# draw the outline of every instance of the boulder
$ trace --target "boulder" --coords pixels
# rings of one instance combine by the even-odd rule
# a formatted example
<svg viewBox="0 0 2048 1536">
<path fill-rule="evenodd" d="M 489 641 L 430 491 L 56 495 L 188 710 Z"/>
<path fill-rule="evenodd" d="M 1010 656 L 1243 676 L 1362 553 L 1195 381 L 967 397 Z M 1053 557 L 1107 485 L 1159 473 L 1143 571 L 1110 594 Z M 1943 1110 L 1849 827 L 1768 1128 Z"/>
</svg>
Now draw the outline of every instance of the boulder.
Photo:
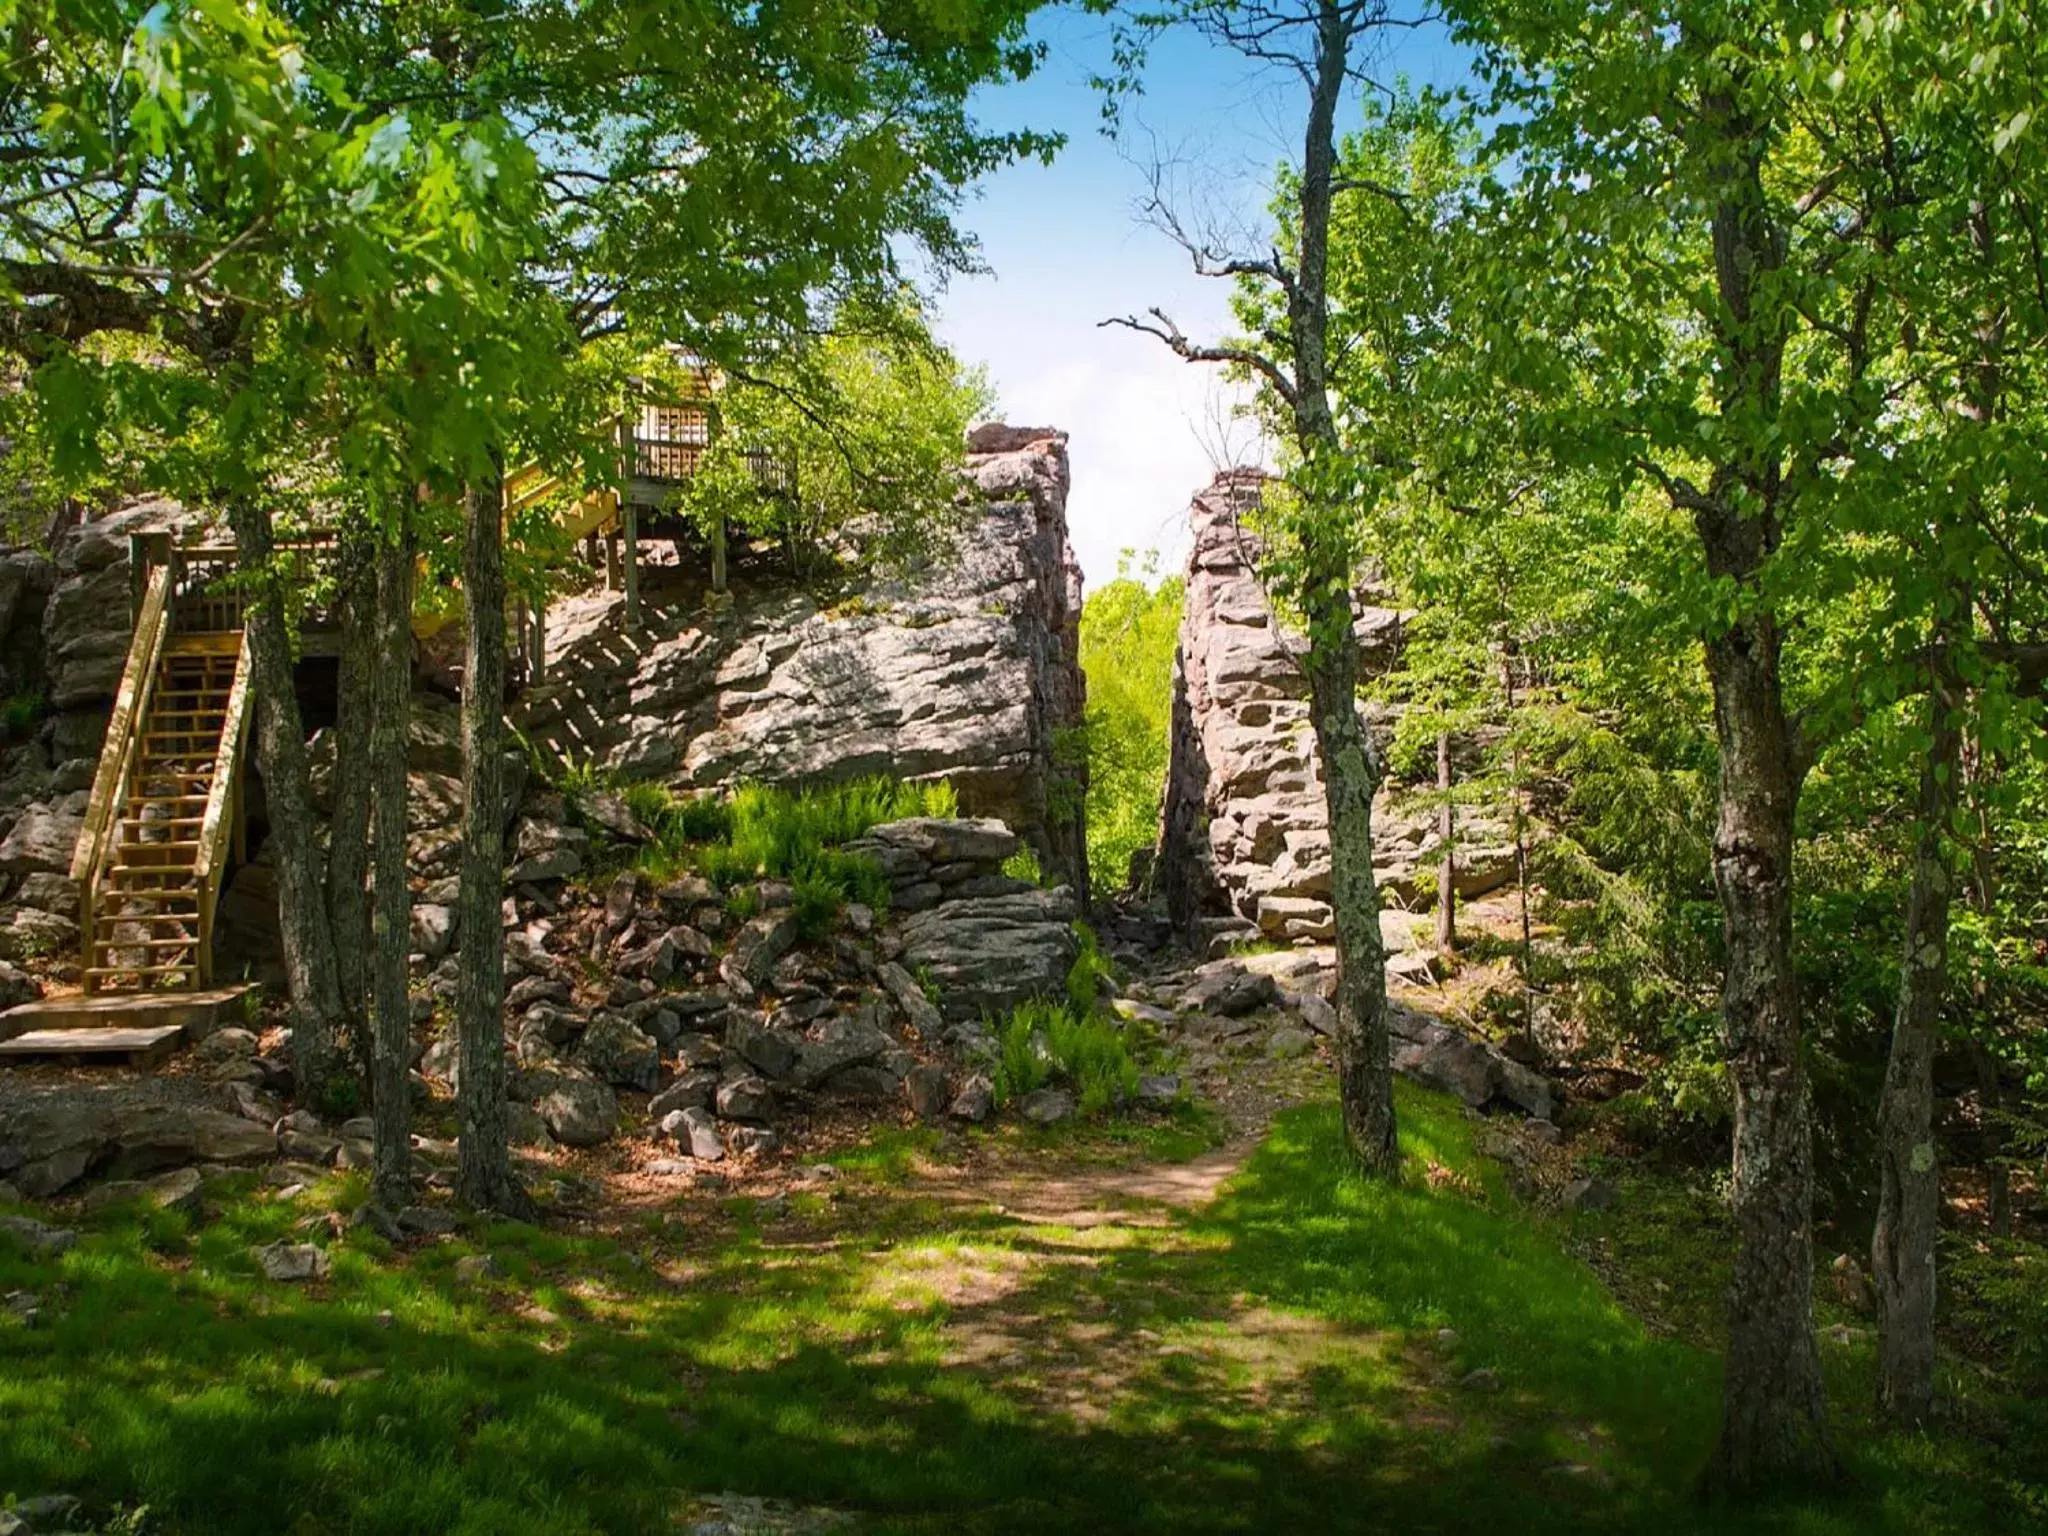
<svg viewBox="0 0 2048 1536">
<path fill-rule="evenodd" d="M 994 1093 L 992 1081 L 984 1074 L 977 1073 L 967 1078 L 960 1086 L 948 1108 L 948 1114 L 953 1118 L 977 1124 L 987 1120 L 994 1107 Z"/>
<path fill-rule="evenodd" d="M 1148 1075 L 1139 1077 L 1136 1090 L 1136 1102 L 1143 1107 L 1153 1109 L 1166 1109 L 1178 1102 L 1181 1092 L 1181 1079 L 1175 1075 Z"/>
<path fill-rule="evenodd" d="M 276 1282 L 297 1283 L 324 1278 L 330 1273 L 331 1263 L 325 1250 L 312 1244 L 296 1244 L 286 1240 L 281 1240 L 253 1251 L 264 1276 Z"/>
<path fill-rule="evenodd" d="M 943 1026 L 943 1018 L 938 1009 L 925 995 L 922 988 L 911 974 L 895 961 L 884 961 L 876 970 L 877 978 L 917 1035 L 927 1039 L 936 1039 Z"/>
<path fill-rule="evenodd" d="M 658 982 L 666 982 L 675 972 L 677 957 L 676 944 L 666 933 L 621 955 L 614 965 L 615 975 Z"/>
<path fill-rule="evenodd" d="M 764 1121 L 772 1117 L 775 1107 L 774 1090 L 761 1077 L 743 1076 L 721 1084 L 715 1098 L 717 1116 L 724 1119 L 752 1121 Z"/>
<path fill-rule="evenodd" d="M 132 1201 L 154 1209 L 175 1210 L 187 1215 L 196 1215 L 200 1212 L 203 1178 L 195 1168 L 184 1168 L 145 1180 L 111 1182 L 96 1187 L 87 1194 L 84 1202 L 86 1210 L 95 1210 Z"/>
<path fill-rule="evenodd" d="M 869 1020 L 860 1017 L 828 1019 L 819 1029 L 814 1039 L 804 1042 L 792 1076 L 798 1087 L 814 1089 L 845 1069 L 876 1060 L 895 1047 L 895 1042 Z"/>
<path fill-rule="evenodd" d="M 720 1082 L 720 1072 L 714 1067 L 706 1067 L 686 1072 L 652 1098 L 648 1106 L 648 1117 L 659 1125 L 670 1114 L 685 1108 L 709 1109 L 714 1102 Z"/>
<path fill-rule="evenodd" d="M 1018 1110 L 1023 1117 L 1034 1124 L 1046 1126 L 1058 1123 L 1072 1117 L 1076 1108 L 1074 1097 L 1063 1089 L 1044 1088 L 1025 1095 L 1018 1102 Z"/>
<path fill-rule="evenodd" d="M 43 991 L 41 983 L 11 963 L 0 961 L 0 1011 L 40 999 Z"/>
<path fill-rule="evenodd" d="M 998 866 L 1018 852 L 1023 843 L 1005 823 L 993 818 L 913 818 L 873 826 L 857 846 L 870 843 L 906 850 L 927 866 L 963 865 L 953 879 L 965 879 L 986 866 Z"/>
<path fill-rule="evenodd" d="M 735 937 L 722 967 L 729 975 L 736 976 L 757 989 L 766 984 L 777 962 L 789 951 L 797 935 L 796 919 L 789 912 L 761 915 L 746 922 Z"/>
<path fill-rule="evenodd" d="M 607 1084 L 584 1077 L 557 1072 L 535 1106 L 554 1139 L 573 1148 L 595 1146 L 611 1138 L 617 1126 L 618 1108 L 615 1096 Z"/>
<path fill-rule="evenodd" d="M 25 1216 L 0 1215 L 0 1233 L 35 1253 L 53 1257 L 67 1252 L 77 1243 L 77 1233 L 69 1229 L 54 1227 Z"/>
<path fill-rule="evenodd" d="M 522 977 L 508 989 L 505 998 L 505 1008 L 508 1013 L 520 1013 L 539 1003 L 547 1003 L 566 1008 L 573 1000 L 573 990 L 567 981 L 540 975 Z"/>
<path fill-rule="evenodd" d="M 439 959 L 449 951 L 454 937 L 455 919 L 453 910 L 449 906 L 433 903 L 419 903 L 411 908 L 410 941 L 414 951 L 425 956 L 430 963 Z"/>
<path fill-rule="evenodd" d="M 35 871 L 24 875 L 15 893 L 15 903 L 19 906 L 38 909 L 75 922 L 81 917 L 81 905 L 78 885 L 70 879 L 68 872 L 51 872 Z"/>
<path fill-rule="evenodd" d="M 727 1032 L 727 1047 L 770 1080 L 781 1081 L 790 1078 L 796 1072 L 804 1042 L 789 1033 L 773 1029 L 760 1020 L 748 1017 L 735 1018 Z"/>
<path fill-rule="evenodd" d="M 1194 984 L 1181 994 L 1179 1003 L 1182 1009 L 1228 1018 L 1238 1018 L 1280 1002 L 1279 988 L 1270 975 L 1250 971 L 1233 960 L 1206 964 Z"/>
<path fill-rule="evenodd" d="M 15 962 L 46 959 L 54 956 L 75 955 L 81 947 L 81 931 L 76 920 L 32 906 L 0 906 L 0 961 Z"/>
<path fill-rule="evenodd" d="M 1530 1069 L 1512 1061 L 1490 1045 L 1403 1007 L 1389 1006 L 1393 1069 L 1429 1086 L 1451 1094 L 1475 1110 L 1496 1102 L 1509 1104 L 1535 1119 L 1552 1121 L 1556 1096 L 1549 1081 Z"/>
<path fill-rule="evenodd" d="M 576 1048 L 572 1061 L 611 1085 L 652 1093 L 660 1084 L 660 1058 L 658 1048 L 651 1037 L 617 1014 L 600 1014 L 589 1024 Z"/>
<path fill-rule="evenodd" d="M 1291 1060 L 1307 1054 L 1313 1049 L 1315 1036 L 1309 1031 L 1298 1027 L 1284 1025 L 1274 1031 L 1267 1043 L 1267 1055 L 1274 1060 Z"/>
<path fill-rule="evenodd" d="M 22 812 L 5 838 L 0 840 L 0 874 L 18 876 L 38 873 L 68 875 L 83 824 L 88 796 L 81 791 L 52 802 L 30 804 Z"/>
<path fill-rule="evenodd" d="M 945 1114 L 953 1096 L 950 1080 L 944 1069 L 930 1065 L 919 1065 L 906 1074 L 903 1080 L 904 1097 L 912 1112 L 922 1121 L 938 1120 Z"/>
<path fill-rule="evenodd" d="M 594 592 L 556 602 L 548 614 L 546 684 L 527 690 L 515 707 L 514 723 L 536 747 L 638 777 L 703 791 L 750 781 L 783 784 L 881 774 L 922 782 L 950 781 L 968 818 L 999 817 L 1039 846 L 1049 870 L 1073 880 L 1084 872 L 1079 797 L 1068 793 L 1056 745 L 1081 719 L 1083 686 L 1077 662 L 1081 582 L 1066 532 L 1067 454 L 1061 434 L 1033 434 L 1028 442 L 968 458 L 968 497 L 912 578 L 884 573 L 835 604 L 790 583 L 736 584 L 733 602 L 713 612 L 693 603 L 651 604 L 629 633 L 619 592 Z"/>
<path fill-rule="evenodd" d="M 751 1155 L 766 1156 L 778 1150 L 781 1145 L 781 1137 L 775 1130 L 766 1127 L 751 1125 L 735 1125 L 729 1135 L 731 1150 L 737 1155 L 746 1156 Z"/>
<path fill-rule="evenodd" d="M 528 1148 L 545 1148 L 552 1139 L 546 1120 L 537 1110 L 529 1105 L 513 1102 L 505 1106 L 505 1116 L 507 1139 L 510 1146 Z"/>
<path fill-rule="evenodd" d="M 589 835 L 574 826 L 529 817 L 521 821 L 514 846 L 512 864 L 507 874 L 508 883 L 538 883 L 570 878 L 582 871 L 589 852 Z"/>
<path fill-rule="evenodd" d="M 713 1116 L 701 1106 L 690 1106 L 669 1112 L 661 1122 L 662 1129 L 696 1160 L 710 1162 L 722 1161 L 727 1153 Z"/>
<path fill-rule="evenodd" d="M 910 971 L 928 970 L 940 991 L 940 1011 L 949 1021 L 1005 1014 L 1029 998 L 1063 995 L 1066 977 L 1079 951 L 1072 925 L 1078 913 L 1072 891 L 1064 888 L 950 902 L 907 916 L 901 923 L 902 965 Z"/>
</svg>

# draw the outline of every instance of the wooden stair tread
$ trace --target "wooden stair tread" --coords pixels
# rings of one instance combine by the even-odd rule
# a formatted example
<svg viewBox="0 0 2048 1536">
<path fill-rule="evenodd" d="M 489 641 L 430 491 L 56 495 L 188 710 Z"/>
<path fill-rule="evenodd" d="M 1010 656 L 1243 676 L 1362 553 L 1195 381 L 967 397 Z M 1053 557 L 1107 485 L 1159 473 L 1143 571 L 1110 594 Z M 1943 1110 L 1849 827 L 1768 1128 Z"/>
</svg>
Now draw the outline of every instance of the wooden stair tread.
<svg viewBox="0 0 2048 1536">
<path fill-rule="evenodd" d="M 181 1044 L 187 1032 L 185 1024 L 174 1023 L 154 1026 L 132 1027 L 112 1026 L 30 1030 L 0 1043 L 0 1059 L 58 1056 L 153 1057 Z"/>
</svg>

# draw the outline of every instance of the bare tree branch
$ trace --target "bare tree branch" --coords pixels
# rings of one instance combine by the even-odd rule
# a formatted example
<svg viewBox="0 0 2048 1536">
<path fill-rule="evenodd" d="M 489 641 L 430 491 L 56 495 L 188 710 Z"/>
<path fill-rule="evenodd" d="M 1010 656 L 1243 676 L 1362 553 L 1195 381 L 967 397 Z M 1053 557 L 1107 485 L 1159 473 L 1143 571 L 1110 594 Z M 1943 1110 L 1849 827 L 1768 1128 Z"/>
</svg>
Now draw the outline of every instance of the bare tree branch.
<svg viewBox="0 0 2048 1536">
<path fill-rule="evenodd" d="M 1149 311 L 1150 321 L 1136 317 L 1112 317 L 1098 323 L 1098 328 L 1116 327 L 1128 329 L 1157 338 L 1185 361 L 1242 366 L 1260 374 L 1290 407 L 1296 403 L 1297 392 L 1294 382 L 1274 359 L 1249 347 L 1227 345 L 1207 346 L 1193 343 L 1162 310 L 1155 307 Z"/>
</svg>

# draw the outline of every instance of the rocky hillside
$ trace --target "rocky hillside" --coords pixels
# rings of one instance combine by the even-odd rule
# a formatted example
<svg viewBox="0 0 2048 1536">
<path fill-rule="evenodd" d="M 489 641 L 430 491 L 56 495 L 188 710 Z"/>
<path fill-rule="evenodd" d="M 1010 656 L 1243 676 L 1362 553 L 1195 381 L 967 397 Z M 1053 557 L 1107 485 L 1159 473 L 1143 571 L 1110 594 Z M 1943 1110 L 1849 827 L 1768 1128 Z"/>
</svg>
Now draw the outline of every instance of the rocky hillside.
<svg viewBox="0 0 2048 1536">
<path fill-rule="evenodd" d="M 950 553 L 929 568 L 824 601 L 787 583 L 736 580 L 731 603 L 707 603 L 702 574 L 683 567 L 650 570 L 640 627 L 628 633 L 620 595 L 600 591 L 563 599 L 549 613 L 546 679 L 514 702 L 514 721 L 530 741 L 562 760 L 690 788 L 869 775 L 951 781 L 965 814 L 1001 818 L 1035 850 L 1046 873 L 1085 893 L 1084 763 L 1065 747 L 1082 716 L 1084 687 L 1076 655 L 1082 580 L 1065 532 L 1068 463 L 1063 432 L 995 424 L 973 433 L 966 462 L 975 507 Z M 0 962 L 67 957 L 78 948 L 77 894 L 66 878 L 109 709 L 130 642 L 128 535 L 198 521 L 174 503 L 149 501 L 59 532 L 49 553 L 21 551 L 0 556 L 0 696 L 40 700 L 43 713 L 0 744 Z M 452 873 L 460 798 L 456 721 L 430 654 L 424 661 L 412 729 L 411 863 L 428 916 L 424 948 L 435 949 L 436 884 Z M 223 937 L 232 969 L 265 974 L 274 956 L 274 891 L 264 849 L 224 891 Z M 534 880 L 581 858 L 575 833 L 536 785 L 534 803 L 521 807 L 513 880 Z M 518 804 L 524 761 L 511 786 Z"/>
<path fill-rule="evenodd" d="M 1298 639 L 1279 625 L 1256 575 L 1257 538 L 1239 519 L 1256 502 L 1265 477 L 1253 470 L 1222 474 L 1193 500 L 1183 615 L 1174 675 L 1173 723 L 1156 879 L 1177 930 L 1196 943 L 1253 937 L 1301 942 L 1332 937 L 1328 825 Z M 1433 868 L 1438 848 L 1434 811 L 1416 795 L 1390 784 L 1375 802 L 1375 869 L 1386 897 L 1395 904 L 1415 899 L 1418 871 Z M 1512 877 L 1511 851 L 1499 826 L 1469 815 L 1459 829 L 1459 893 L 1474 896 L 1496 888 Z M 1399 661 L 1400 615 L 1363 597 L 1356 604 L 1356 630 L 1367 676 L 1384 672 Z"/>
<path fill-rule="evenodd" d="M 1020 841 L 995 820 L 916 819 L 878 825 L 854 846 L 885 869 L 893 895 L 889 914 L 850 904 L 826 932 L 807 938 L 788 885 L 771 881 L 726 891 L 693 874 L 657 882 L 634 868 L 593 883 L 566 841 L 546 868 L 533 860 L 506 909 L 506 1023 L 512 1132 L 521 1146 L 582 1148 L 633 1136 L 658 1173 L 776 1151 L 786 1126 L 847 1108 L 867 1117 L 984 1120 L 995 1107 L 987 1023 L 1027 997 L 1061 994 L 1077 952 L 1072 893 L 1039 889 L 1000 873 Z M 328 1123 L 304 1108 L 285 1114 L 291 1084 L 284 1031 L 272 1031 L 267 1053 L 251 1030 L 228 1028 L 201 1042 L 181 1087 L 139 1089 L 119 1099 L 80 1094 L 0 1096 L 0 1199 L 51 1197 L 94 1177 L 136 1179 L 188 1164 L 285 1159 L 315 1168 L 368 1165 L 368 1120 Z M 459 1052 L 446 1031 L 462 959 L 440 909 L 427 899 L 415 906 L 415 1010 L 422 1040 L 416 1091 L 445 1098 L 455 1086 Z"/>
<path fill-rule="evenodd" d="M 527 738 L 560 758 L 688 789 L 874 774 L 952 782 L 965 814 L 1001 818 L 1035 848 L 1047 872 L 1085 892 L 1086 865 L 1081 813 L 1086 765 L 1063 747 L 1082 718 L 1083 684 L 1077 661 L 1081 582 L 1064 521 L 1070 473 L 1064 432 L 991 425 L 972 434 L 966 468 L 984 507 L 963 530 L 954 549 L 926 570 L 830 597 L 735 579 L 731 605 L 708 602 L 701 582 L 682 572 L 647 584 L 639 630 L 627 633 L 620 594 L 599 591 L 558 602 L 548 616 L 546 681 L 521 700 L 514 721 Z"/>
</svg>

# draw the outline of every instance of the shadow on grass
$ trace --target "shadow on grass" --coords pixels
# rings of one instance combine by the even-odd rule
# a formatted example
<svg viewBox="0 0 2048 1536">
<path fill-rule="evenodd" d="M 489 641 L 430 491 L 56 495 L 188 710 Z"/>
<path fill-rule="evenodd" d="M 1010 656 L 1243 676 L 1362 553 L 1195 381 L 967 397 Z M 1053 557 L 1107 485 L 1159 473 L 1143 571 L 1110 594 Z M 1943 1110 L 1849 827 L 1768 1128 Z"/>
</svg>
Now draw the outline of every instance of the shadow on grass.
<svg viewBox="0 0 2048 1536">
<path fill-rule="evenodd" d="M 0 1241 L 0 1292 L 30 1288 L 44 1303 L 37 1327 L 0 1323 L 0 1494 L 73 1491 L 102 1504 L 148 1504 L 166 1528 L 190 1532 L 571 1532 L 666 1530 L 681 1490 L 736 1490 L 858 1510 L 882 1530 L 1788 1530 L 1992 1530 L 2000 1520 L 1939 1464 L 1831 1505 L 1722 1513 L 1694 1508 L 1686 1491 L 1712 1440 L 1717 1364 L 1707 1353 L 1649 1338 L 1550 1237 L 1502 1197 L 1371 1186 L 1346 1177 L 1333 1112 L 1290 1114 L 1212 1206 L 1142 1225 L 1083 1230 L 921 1205 L 916 1219 L 748 1234 L 705 1258 L 650 1227 L 633 1246 L 510 1227 L 399 1258 L 369 1237 L 334 1246 L 334 1276 L 309 1291 L 264 1282 L 248 1249 L 289 1233 L 300 1210 L 243 1193 L 196 1233 L 175 1217 L 116 1215 L 63 1258 L 32 1260 Z M 1411 1095 L 1403 1128 L 1413 1158 L 1483 1179 L 1455 1110 Z M 484 1246 L 499 1275 L 458 1278 L 456 1261 Z M 1459 1385 L 1475 1369 L 1495 1373 L 1497 1392 Z M 1004 1351 L 963 1366 L 963 1343 Z"/>
</svg>

